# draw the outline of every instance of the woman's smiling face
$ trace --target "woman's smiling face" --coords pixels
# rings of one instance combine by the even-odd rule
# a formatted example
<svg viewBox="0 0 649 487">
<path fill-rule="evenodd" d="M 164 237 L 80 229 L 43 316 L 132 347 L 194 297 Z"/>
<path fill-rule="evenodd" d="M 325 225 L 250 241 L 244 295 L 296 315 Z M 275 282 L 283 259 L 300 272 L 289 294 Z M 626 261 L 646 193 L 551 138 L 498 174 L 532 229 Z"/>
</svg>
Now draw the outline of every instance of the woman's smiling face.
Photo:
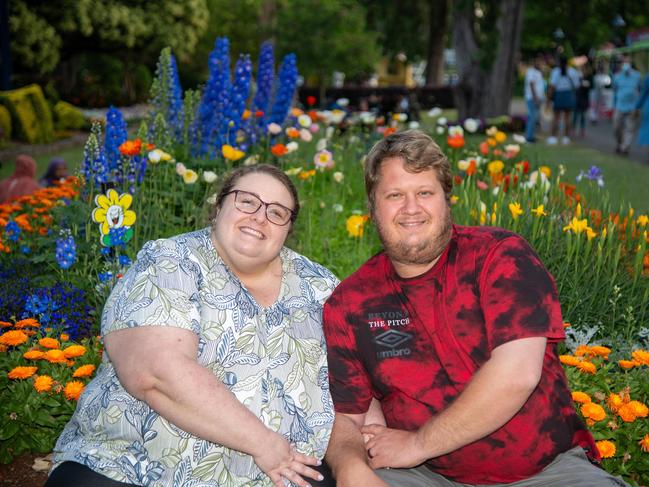
<svg viewBox="0 0 649 487">
<path fill-rule="evenodd" d="M 213 235 L 217 249 L 226 263 L 235 267 L 247 267 L 251 265 L 263 265 L 269 263 L 278 256 L 281 249 L 285 242 L 292 224 L 277 225 L 269 221 L 266 215 L 266 205 L 262 204 L 255 213 L 245 213 L 235 207 L 235 192 L 225 197 L 215 218 Z M 269 203 L 277 203 L 290 209 L 295 208 L 295 203 L 289 191 L 284 184 L 269 174 L 261 173 L 250 173 L 240 178 L 234 185 L 232 191 L 244 191 L 254 195 L 264 202 Z"/>
</svg>

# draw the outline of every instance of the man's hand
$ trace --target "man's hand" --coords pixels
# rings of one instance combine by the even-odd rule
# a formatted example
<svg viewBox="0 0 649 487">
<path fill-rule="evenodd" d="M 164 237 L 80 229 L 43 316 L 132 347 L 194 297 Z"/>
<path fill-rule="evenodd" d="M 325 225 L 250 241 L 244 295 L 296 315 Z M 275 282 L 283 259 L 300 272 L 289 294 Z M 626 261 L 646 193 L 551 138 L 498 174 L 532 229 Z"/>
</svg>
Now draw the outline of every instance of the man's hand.
<svg viewBox="0 0 649 487">
<path fill-rule="evenodd" d="M 388 467 L 395 468 L 411 468 L 420 465 L 429 458 L 425 451 L 424 446 L 419 437 L 418 433 L 395 429 L 388 428 L 380 425 L 373 424 L 364 426 L 360 429 L 362 433 L 369 436 L 369 440 L 365 444 L 366 449 L 370 462 L 370 466 L 375 469 Z"/>
</svg>

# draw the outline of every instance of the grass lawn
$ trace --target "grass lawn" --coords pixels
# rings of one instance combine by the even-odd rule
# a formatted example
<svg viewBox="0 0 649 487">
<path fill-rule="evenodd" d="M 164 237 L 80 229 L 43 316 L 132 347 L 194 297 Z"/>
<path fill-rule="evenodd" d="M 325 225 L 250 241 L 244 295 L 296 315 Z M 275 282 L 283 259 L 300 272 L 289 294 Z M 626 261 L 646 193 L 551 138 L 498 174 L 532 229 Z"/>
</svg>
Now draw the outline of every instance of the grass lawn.
<svg viewBox="0 0 649 487">
<path fill-rule="evenodd" d="M 74 172 L 81 164 L 83 160 L 83 145 L 79 145 L 72 147 L 68 147 L 64 149 L 54 150 L 35 156 L 33 156 L 37 164 L 37 179 L 43 176 L 47 169 L 52 158 L 61 157 L 66 161 L 69 171 Z M 0 170 L 0 179 L 3 179 L 13 174 L 14 170 L 14 158 L 7 160 L 3 160 Z"/>
<path fill-rule="evenodd" d="M 575 144 L 567 146 L 550 146 L 543 144 L 531 144 L 524 147 L 525 152 L 529 157 L 530 162 L 557 164 L 563 164 L 567 170 L 563 181 L 574 183 L 576 178 L 580 171 L 587 171 L 593 165 L 597 166 L 602 170 L 605 184 L 605 188 L 608 192 L 612 210 L 616 210 L 622 205 L 630 205 L 640 213 L 646 213 L 649 209 L 649 166 L 625 158 L 603 153 L 597 150 Z M 587 197 L 587 192 L 583 191 L 584 187 L 592 186 L 591 190 L 595 190 L 595 183 L 587 184 L 582 181 L 579 186 L 581 191 Z"/>
</svg>

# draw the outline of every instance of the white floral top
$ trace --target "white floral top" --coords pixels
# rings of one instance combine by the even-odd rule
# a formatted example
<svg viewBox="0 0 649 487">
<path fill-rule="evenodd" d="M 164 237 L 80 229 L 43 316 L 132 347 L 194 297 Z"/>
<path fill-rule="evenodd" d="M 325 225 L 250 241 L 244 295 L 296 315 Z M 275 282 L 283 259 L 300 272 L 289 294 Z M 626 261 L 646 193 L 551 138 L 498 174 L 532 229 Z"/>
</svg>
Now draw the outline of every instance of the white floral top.
<svg viewBox="0 0 649 487">
<path fill-rule="evenodd" d="M 136 261 L 112 291 L 102 314 L 102 336 L 119 329 L 141 326 L 172 326 L 191 330 L 199 336 L 198 362 L 213 372 L 266 426 L 284 435 L 302 453 L 323 458 L 330 435 L 334 416 L 329 390 L 326 350 L 321 324 L 322 306 L 339 281 L 328 270 L 287 248 L 281 250 L 283 273 L 280 295 L 276 303 L 266 308 L 261 307 L 219 257 L 210 239 L 210 228 L 145 244 Z M 145 403 L 126 393 L 106 352 L 96 376 L 84 390 L 74 414 L 57 441 L 53 468 L 66 460 L 81 463 L 114 480 L 148 486 L 272 486 L 270 479 L 258 469 L 251 456 L 193 436 L 165 420 Z"/>
</svg>

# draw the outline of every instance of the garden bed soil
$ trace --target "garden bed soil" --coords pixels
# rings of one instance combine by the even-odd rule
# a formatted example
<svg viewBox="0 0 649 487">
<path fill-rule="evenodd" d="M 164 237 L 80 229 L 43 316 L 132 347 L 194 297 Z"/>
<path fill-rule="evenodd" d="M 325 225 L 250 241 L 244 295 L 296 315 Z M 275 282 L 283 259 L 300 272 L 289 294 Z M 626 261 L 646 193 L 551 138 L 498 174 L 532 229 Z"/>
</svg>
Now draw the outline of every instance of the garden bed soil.
<svg viewBox="0 0 649 487">
<path fill-rule="evenodd" d="M 34 462 L 37 458 L 44 458 L 43 454 L 24 454 L 15 458 L 11 464 L 0 464 L 0 484 L 3 487 L 43 487 L 47 479 L 47 470 L 43 471 L 38 471 L 33 468 Z"/>
</svg>

